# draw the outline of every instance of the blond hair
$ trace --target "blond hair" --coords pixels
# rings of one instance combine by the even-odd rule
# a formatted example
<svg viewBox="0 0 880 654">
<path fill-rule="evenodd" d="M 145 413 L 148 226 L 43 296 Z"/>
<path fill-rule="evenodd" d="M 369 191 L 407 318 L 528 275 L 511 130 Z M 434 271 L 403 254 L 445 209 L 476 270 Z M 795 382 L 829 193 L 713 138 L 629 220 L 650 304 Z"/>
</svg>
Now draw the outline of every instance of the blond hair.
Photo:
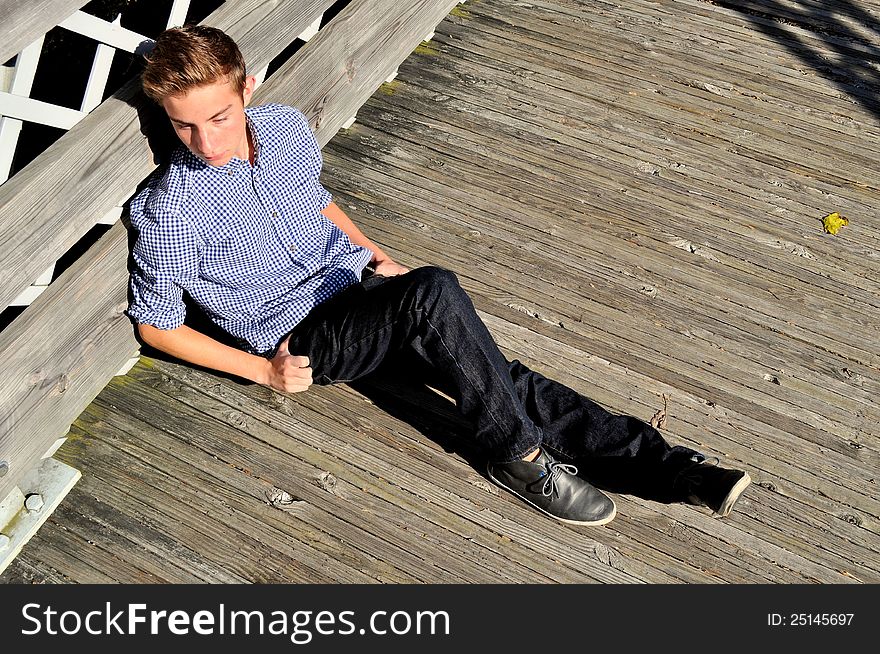
<svg viewBox="0 0 880 654">
<path fill-rule="evenodd" d="M 166 29 L 158 38 L 153 49 L 146 57 L 147 63 L 142 75 L 142 88 L 148 97 L 159 103 L 166 97 L 184 94 L 193 88 L 225 80 L 231 83 L 235 92 L 242 93 L 245 87 L 246 75 L 244 59 L 237 45 L 227 34 L 216 28 L 198 25 Z"/>
</svg>

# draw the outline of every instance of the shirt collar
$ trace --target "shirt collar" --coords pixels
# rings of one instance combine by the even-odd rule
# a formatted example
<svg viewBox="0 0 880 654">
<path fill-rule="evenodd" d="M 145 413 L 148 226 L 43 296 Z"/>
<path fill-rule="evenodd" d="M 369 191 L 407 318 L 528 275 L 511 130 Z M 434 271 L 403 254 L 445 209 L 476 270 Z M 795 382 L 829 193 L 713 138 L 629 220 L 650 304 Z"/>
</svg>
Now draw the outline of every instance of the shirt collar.
<svg viewBox="0 0 880 654">
<path fill-rule="evenodd" d="M 249 162 L 234 156 L 225 164 L 221 166 L 212 166 L 201 160 L 187 148 L 184 147 L 184 157 L 191 167 L 198 169 L 209 169 L 218 173 L 232 175 L 241 170 L 250 166 Z M 260 121 L 255 116 L 250 107 L 245 108 L 246 128 L 250 131 L 254 145 L 255 155 L 254 162 L 254 169 L 266 163 L 260 159 L 264 151 L 262 144 Z"/>
</svg>

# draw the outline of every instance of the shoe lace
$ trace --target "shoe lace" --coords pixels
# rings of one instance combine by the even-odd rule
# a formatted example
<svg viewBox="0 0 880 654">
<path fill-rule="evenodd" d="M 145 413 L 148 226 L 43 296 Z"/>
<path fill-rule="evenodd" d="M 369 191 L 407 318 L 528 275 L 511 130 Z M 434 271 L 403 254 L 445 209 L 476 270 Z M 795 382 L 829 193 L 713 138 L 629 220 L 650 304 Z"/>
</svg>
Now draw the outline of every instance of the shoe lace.
<svg viewBox="0 0 880 654">
<path fill-rule="evenodd" d="M 578 470 L 576 466 L 551 460 L 545 467 L 547 471 L 546 478 L 541 490 L 542 494 L 547 497 L 558 496 L 557 479 L 563 474 L 567 474 L 576 475 Z"/>
</svg>

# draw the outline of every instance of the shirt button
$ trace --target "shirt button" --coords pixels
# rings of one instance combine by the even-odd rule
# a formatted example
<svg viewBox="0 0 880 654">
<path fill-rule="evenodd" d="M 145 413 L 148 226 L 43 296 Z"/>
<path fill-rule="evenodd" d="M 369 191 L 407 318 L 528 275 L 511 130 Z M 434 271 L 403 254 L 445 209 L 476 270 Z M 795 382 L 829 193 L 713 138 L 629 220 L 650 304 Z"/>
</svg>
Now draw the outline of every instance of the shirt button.
<svg viewBox="0 0 880 654">
<path fill-rule="evenodd" d="M 290 244 L 289 249 L 291 252 L 295 252 L 296 250 L 296 245 L 297 244 L 294 243 Z"/>
<path fill-rule="evenodd" d="M 228 170 L 230 171 L 227 171 L 228 176 L 232 177 L 235 174 L 233 170 Z"/>
<path fill-rule="evenodd" d="M 276 211 L 272 211 L 271 215 L 273 218 L 277 218 L 278 216 L 278 212 Z"/>
</svg>

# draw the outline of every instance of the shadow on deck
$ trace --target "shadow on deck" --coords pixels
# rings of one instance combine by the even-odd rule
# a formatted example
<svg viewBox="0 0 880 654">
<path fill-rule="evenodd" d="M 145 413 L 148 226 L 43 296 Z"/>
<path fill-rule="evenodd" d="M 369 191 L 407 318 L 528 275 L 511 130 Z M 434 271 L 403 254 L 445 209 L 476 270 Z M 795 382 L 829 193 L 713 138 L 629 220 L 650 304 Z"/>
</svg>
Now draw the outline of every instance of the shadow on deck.
<svg viewBox="0 0 880 654">
<path fill-rule="evenodd" d="M 877 498 L 880 340 L 876 327 L 880 295 L 878 129 L 875 103 L 877 24 L 861 25 L 868 3 L 846 2 L 838 14 L 790 17 L 774 2 L 757 2 L 745 13 L 698 0 L 613 4 L 552 1 L 475 0 L 454 11 L 358 114 L 358 122 L 325 147 L 325 184 L 362 229 L 404 265 L 437 264 L 455 270 L 504 352 L 619 412 L 648 420 L 666 405 L 666 437 L 747 469 L 755 480 L 728 519 L 718 520 L 699 509 L 618 496 L 618 518 L 603 528 L 574 528 L 547 519 L 490 485 L 450 402 L 428 389 L 400 388 L 390 371 L 356 387 L 323 387 L 293 397 L 147 356 L 127 376 L 115 378 L 76 422 L 57 457 L 83 471 L 83 478 L 5 573 L 0 581 L 97 582 L 512 582 L 877 583 L 880 579 L 880 503 Z M 821 218 L 836 210 L 851 220 L 835 237 L 822 231 Z"/>
</svg>

